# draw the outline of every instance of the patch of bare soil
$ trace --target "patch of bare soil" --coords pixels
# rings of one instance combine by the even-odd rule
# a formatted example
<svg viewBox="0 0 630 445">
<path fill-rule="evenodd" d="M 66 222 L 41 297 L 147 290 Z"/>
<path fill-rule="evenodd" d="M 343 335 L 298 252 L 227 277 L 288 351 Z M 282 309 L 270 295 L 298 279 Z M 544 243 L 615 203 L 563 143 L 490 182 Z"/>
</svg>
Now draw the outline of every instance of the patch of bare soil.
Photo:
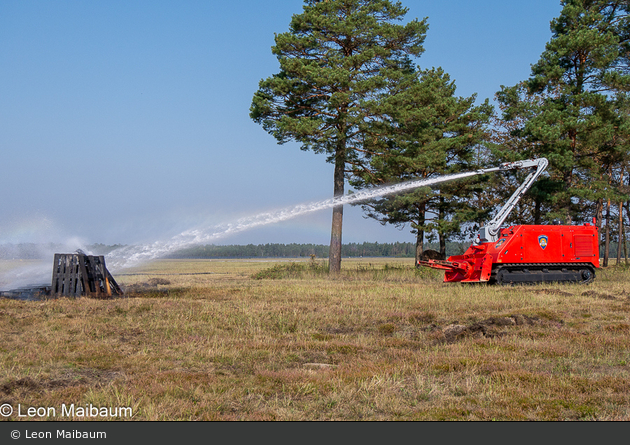
<svg viewBox="0 0 630 445">
<path fill-rule="evenodd" d="M 152 286 L 163 285 L 167 285 L 171 284 L 171 281 L 167 279 L 161 278 L 152 278 L 147 281 L 148 286 L 149 285 Z"/>
<path fill-rule="evenodd" d="M 527 288 L 520 287 L 516 288 L 507 288 L 515 292 L 531 292 L 543 294 L 548 295 L 557 295 L 571 297 L 575 296 L 572 293 L 558 289 L 548 288 Z"/>
<path fill-rule="evenodd" d="M 624 299 L 628 300 L 630 303 L 630 294 L 623 290 L 617 297 L 611 294 L 599 292 L 592 290 L 587 290 L 578 295 L 583 296 L 592 297 L 592 298 L 609 300 Z M 539 289 L 535 288 L 531 289 L 524 289 L 521 288 L 517 289 L 511 289 L 519 292 L 531 292 L 540 293 L 548 295 L 557 295 L 571 297 L 575 296 L 572 293 L 557 289 L 545 288 Z"/>
<path fill-rule="evenodd" d="M 148 280 L 149 281 L 124 286 L 124 293 L 141 293 L 157 291 L 158 285 L 167 285 L 171 284 L 171 281 L 163 278 L 152 278 Z"/>
<path fill-rule="evenodd" d="M 449 325 L 442 329 L 442 337 L 439 341 L 450 343 L 466 338 L 472 337 L 481 338 L 481 337 L 492 338 L 500 336 L 505 334 L 504 327 L 530 325 L 542 324 L 539 318 L 520 314 L 507 317 L 494 317 L 469 325 L 453 324 Z"/>
<path fill-rule="evenodd" d="M 323 331 L 329 334 L 349 334 L 354 333 L 357 329 L 353 327 L 349 326 L 330 326 L 326 328 Z"/>
<path fill-rule="evenodd" d="M 163 278 L 152 278 L 145 282 L 132 284 L 122 287 L 124 293 L 126 297 L 138 297 L 147 296 L 148 294 L 163 295 L 167 294 L 171 291 L 167 288 L 159 288 L 158 285 L 167 285 L 172 283 L 168 280 Z"/>
<path fill-rule="evenodd" d="M 88 369 L 72 371 L 65 372 L 59 379 L 35 379 L 28 377 L 17 379 L 9 380 L 0 385 L 0 395 L 10 396 L 15 395 L 21 395 L 31 393 L 40 393 L 49 390 L 84 385 L 97 386 L 101 386 L 122 375 L 121 373 L 114 371 L 104 371 Z"/>
<path fill-rule="evenodd" d="M 15 401 L 21 399 L 30 394 L 40 394 L 47 390 L 52 390 L 65 387 L 78 385 L 80 383 L 64 379 L 40 381 L 28 377 L 14 380 L 10 380 L 1 385 L 0 386 L 0 403 L 5 403 L 14 404 Z"/>
<path fill-rule="evenodd" d="M 610 294 L 601 293 L 591 290 L 582 293 L 581 296 L 586 296 L 595 298 L 599 299 L 612 300 L 618 299 L 614 296 Z"/>
</svg>

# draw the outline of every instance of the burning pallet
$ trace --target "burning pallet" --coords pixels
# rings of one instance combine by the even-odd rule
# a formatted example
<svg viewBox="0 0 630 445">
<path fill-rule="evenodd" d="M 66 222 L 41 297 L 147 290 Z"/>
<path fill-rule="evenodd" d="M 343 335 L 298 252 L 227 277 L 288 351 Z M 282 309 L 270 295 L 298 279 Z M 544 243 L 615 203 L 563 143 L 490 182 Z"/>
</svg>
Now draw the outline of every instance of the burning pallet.
<svg viewBox="0 0 630 445">
<path fill-rule="evenodd" d="M 73 254 L 55 254 L 54 258 L 51 291 L 51 297 L 57 297 L 61 296 L 74 297 L 84 296 L 105 299 L 124 294 L 106 267 L 104 256 L 87 255 L 80 251 Z"/>
</svg>

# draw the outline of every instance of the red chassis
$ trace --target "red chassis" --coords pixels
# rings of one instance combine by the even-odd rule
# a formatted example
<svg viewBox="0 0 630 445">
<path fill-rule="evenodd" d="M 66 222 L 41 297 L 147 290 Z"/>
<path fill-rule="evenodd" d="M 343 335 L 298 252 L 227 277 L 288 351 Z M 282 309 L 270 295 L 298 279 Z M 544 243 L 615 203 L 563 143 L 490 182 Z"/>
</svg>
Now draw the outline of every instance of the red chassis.
<svg viewBox="0 0 630 445">
<path fill-rule="evenodd" d="M 446 261 L 432 260 L 417 262 L 418 266 L 422 266 L 445 270 L 444 282 L 486 282 L 504 284 L 516 283 L 567 282 L 590 283 L 595 277 L 595 269 L 599 267 L 599 251 L 597 227 L 588 223 L 580 226 L 566 225 L 517 225 L 501 230 L 497 241 L 474 244 L 462 255 L 450 256 Z"/>
</svg>

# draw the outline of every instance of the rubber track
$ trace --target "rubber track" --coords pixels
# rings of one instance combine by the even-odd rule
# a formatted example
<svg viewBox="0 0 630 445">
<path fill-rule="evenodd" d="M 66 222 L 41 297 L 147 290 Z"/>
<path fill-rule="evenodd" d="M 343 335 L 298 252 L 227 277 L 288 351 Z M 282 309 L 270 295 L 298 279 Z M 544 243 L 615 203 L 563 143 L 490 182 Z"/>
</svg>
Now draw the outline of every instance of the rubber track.
<svg viewBox="0 0 630 445">
<path fill-rule="evenodd" d="M 594 280 L 596 275 L 595 270 L 596 270 L 592 263 L 498 263 L 493 265 L 490 279 L 490 283 L 496 283 L 496 276 L 499 270 L 506 268 L 513 269 L 527 269 L 534 270 L 551 269 L 558 270 L 564 268 L 570 269 L 579 268 L 589 268 L 593 274 L 593 280 L 582 284 L 588 284 Z M 533 282 L 523 282 L 524 283 L 532 283 Z"/>
<path fill-rule="evenodd" d="M 562 267 L 588 267 L 595 268 L 592 263 L 577 263 L 572 263 L 495 263 L 493 266 L 497 269 L 504 267 L 514 267 L 521 268 L 526 267 L 535 268 L 537 267 L 544 268 L 555 267 L 553 268 Z"/>
</svg>

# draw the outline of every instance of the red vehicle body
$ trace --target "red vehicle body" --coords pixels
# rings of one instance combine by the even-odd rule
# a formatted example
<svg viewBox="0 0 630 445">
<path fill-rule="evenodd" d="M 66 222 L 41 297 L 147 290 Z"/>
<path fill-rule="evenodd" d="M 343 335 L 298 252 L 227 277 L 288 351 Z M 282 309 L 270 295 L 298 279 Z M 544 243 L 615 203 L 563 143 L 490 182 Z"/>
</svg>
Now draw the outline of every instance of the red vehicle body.
<svg viewBox="0 0 630 445">
<path fill-rule="evenodd" d="M 444 282 L 484 282 L 504 284 L 554 282 L 591 283 L 595 278 L 595 269 L 599 267 L 599 243 L 598 228 L 593 224 L 575 225 L 517 225 L 501 229 L 502 224 L 520 199 L 545 169 L 548 164 L 547 158 L 503 163 L 498 167 L 477 170 L 471 174 L 484 174 L 489 172 L 528 169 L 532 169 L 523 183 L 519 186 L 493 219 L 480 229 L 477 238 L 463 255 L 450 256 L 446 261 L 434 260 L 418 261 L 417 265 L 445 270 Z"/>
<path fill-rule="evenodd" d="M 572 282 L 589 283 L 595 278 L 595 269 L 599 267 L 598 228 L 588 223 L 580 226 L 566 225 L 518 225 L 500 230 L 499 241 L 482 243 L 470 246 L 463 255 L 450 256 L 447 261 L 431 260 L 418 262 L 419 265 L 445 270 L 444 282 L 486 282 L 502 284 L 548 282 Z"/>
</svg>

